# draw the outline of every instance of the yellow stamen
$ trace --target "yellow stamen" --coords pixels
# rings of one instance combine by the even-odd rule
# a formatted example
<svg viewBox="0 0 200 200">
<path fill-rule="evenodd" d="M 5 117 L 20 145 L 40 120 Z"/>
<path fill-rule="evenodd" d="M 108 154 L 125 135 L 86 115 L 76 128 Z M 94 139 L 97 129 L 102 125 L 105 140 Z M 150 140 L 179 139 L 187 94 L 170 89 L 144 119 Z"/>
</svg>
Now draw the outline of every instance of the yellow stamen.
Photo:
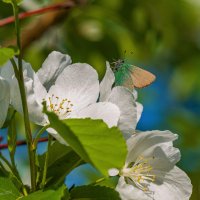
<svg viewBox="0 0 200 200">
<path fill-rule="evenodd" d="M 130 166 L 126 167 L 122 170 L 120 174 L 126 178 L 132 181 L 136 184 L 137 187 L 146 192 L 147 191 L 149 191 L 148 186 L 149 182 L 154 182 L 156 178 L 157 177 L 153 174 L 152 173 L 153 168 L 152 167 L 149 163 L 149 159 L 145 159 L 144 157 L 140 156 L 136 161 L 136 162 L 130 164 Z M 154 158 L 155 157 L 151 158 L 154 159 Z"/>
<path fill-rule="evenodd" d="M 48 97 L 47 106 L 48 110 L 52 111 L 53 112 L 59 116 L 60 118 L 64 118 L 63 119 L 68 117 L 68 116 L 72 111 L 73 104 L 72 104 L 70 100 L 66 99 L 68 98 L 63 99 L 57 96 L 54 96 L 54 94 L 52 94 L 51 97 Z"/>
</svg>

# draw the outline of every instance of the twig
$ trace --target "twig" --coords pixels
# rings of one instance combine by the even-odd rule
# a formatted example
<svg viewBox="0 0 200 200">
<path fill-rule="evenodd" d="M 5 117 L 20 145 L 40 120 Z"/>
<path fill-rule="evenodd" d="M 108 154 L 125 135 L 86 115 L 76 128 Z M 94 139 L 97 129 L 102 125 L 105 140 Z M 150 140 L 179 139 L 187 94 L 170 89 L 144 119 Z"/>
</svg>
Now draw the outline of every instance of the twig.
<svg viewBox="0 0 200 200">
<path fill-rule="evenodd" d="M 22 49 L 25 50 L 25 48 L 29 47 L 31 43 L 38 39 L 39 38 L 51 27 L 56 24 L 60 23 L 65 20 L 65 18 L 69 15 L 67 15 L 70 9 L 71 11 L 71 8 L 75 7 L 75 5 L 73 1 L 67 1 L 68 7 L 64 10 L 59 10 L 49 13 L 47 13 L 41 16 L 38 20 L 31 24 L 25 27 L 23 32 L 22 33 L 21 37 L 22 39 Z"/>
<path fill-rule="evenodd" d="M 17 143 L 17 147 L 18 146 L 26 145 L 28 143 L 24 140 L 20 140 L 22 141 L 17 141 L 16 145 Z M 8 147 L 8 144 L 0 144 L 0 150 L 5 149 L 9 148 Z M 40 138 L 38 141 L 39 143 L 48 141 L 48 138 Z"/>
<path fill-rule="evenodd" d="M 66 2 L 61 2 L 63 3 L 59 3 L 52 5 L 46 7 L 31 11 L 24 12 L 19 14 L 19 19 L 23 19 L 34 15 L 37 15 L 52 11 L 60 10 L 61 9 L 65 9 L 69 8 L 70 4 Z M 14 20 L 15 20 L 13 16 L 0 20 L 0 27 L 14 22 Z"/>
<path fill-rule="evenodd" d="M 29 47 L 31 43 L 40 38 L 44 33 L 48 31 L 48 29 L 52 27 L 52 26 L 60 23 L 66 19 L 70 11 L 75 7 L 82 6 L 87 4 L 87 0 L 66 0 L 62 3 L 65 3 L 65 9 L 59 10 L 58 9 L 53 12 L 46 13 L 41 16 L 33 23 L 29 24 L 23 28 L 23 31 L 21 35 L 22 40 L 21 42 L 22 52 L 27 48 Z M 9 40 L 3 42 L 2 46 L 6 46 L 13 45 L 15 44 L 15 40 Z"/>
</svg>

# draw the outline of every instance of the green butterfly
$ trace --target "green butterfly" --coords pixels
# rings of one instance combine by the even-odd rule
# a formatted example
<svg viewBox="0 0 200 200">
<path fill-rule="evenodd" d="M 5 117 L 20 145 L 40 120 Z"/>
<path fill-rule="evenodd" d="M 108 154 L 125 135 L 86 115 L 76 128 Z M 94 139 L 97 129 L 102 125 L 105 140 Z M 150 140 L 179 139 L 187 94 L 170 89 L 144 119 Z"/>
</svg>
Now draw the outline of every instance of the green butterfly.
<svg viewBox="0 0 200 200">
<path fill-rule="evenodd" d="M 115 84 L 118 85 L 122 85 L 129 88 L 129 89 L 133 89 L 134 87 L 138 88 L 142 88 L 147 86 L 151 84 L 156 78 L 156 76 L 150 72 L 133 65 L 125 62 L 122 58 L 118 60 L 111 63 L 111 68 L 115 75 Z"/>
</svg>

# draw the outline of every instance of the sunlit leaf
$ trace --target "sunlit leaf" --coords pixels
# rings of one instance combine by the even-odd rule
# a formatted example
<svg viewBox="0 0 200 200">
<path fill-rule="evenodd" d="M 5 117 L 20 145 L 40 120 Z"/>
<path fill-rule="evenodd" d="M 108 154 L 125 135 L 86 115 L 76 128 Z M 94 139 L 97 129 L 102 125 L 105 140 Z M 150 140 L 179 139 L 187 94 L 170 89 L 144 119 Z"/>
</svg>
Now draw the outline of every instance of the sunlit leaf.
<svg viewBox="0 0 200 200">
<path fill-rule="evenodd" d="M 51 189 L 45 190 L 44 191 L 40 190 L 36 192 L 32 193 L 29 195 L 20 199 L 24 200 L 48 200 L 46 199 L 51 200 L 60 200 L 64 197 L 65 200 L 69 199 L 68 191 L 67 190 L 65 185 L 62 185 L 61 187 L 56 190 Z"/>
<path fill-rule="evenodd" d="M 109 187 L 114 189 L 116 186 L 118 182 L 118 178 L 119 179 L 116 175 L 116 177 L 109 177 L 96 182 L 94 185 L 104 186 Z"/>
<path fill-rule="evenodd" d="M 6 63 L 9 59 L 14 58 L 12 57 L 19 54 L 19 52 L 15 47 L 11 47 L 9 48 L 0 48 L 0 66 L 1 66 Z"/>
<path fill-rule="evenodd" d="M 50 123 L 51 127 L 55 129 L 60 135 L 72 148 L 83 160 L 90 163 L 98 169 L 103 175 L 108 176 L 108 170 L 111 168 L 120 168 L 124 165 L 127 152 L 126 144 L 122 134 L 117 127 L 109 128 L 102 120 L 82 119 L 69 119 L 60 121 L 57 116 L 53 113 L 45 112 L 48 116 Z"/>
<path fill-rule="evenodd" d="M 21 196 L 23 195 L 18 191 L 18 190 L 11 180 L 8 178 L 0 177 L 0 199 L 3 200 L 15 200 Z"/>
</svg>

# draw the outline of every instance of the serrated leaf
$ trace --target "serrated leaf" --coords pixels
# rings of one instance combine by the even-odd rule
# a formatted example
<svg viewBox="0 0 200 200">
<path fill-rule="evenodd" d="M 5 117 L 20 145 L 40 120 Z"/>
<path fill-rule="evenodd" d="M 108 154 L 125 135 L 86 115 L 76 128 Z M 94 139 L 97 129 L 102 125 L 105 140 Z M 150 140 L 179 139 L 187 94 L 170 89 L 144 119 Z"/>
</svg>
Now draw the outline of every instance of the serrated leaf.
<svg viewBox="0 0 200 200">
<path fill-rule="evenodd" d="M 69 119 L 61 121 L 58 118 L 54 113 L 46 112 L 47 116 L 48 115 L 51 127 L 55 129 L 60 135 L 72 148 L 83 160 L 90 163 L 96 167 L 103 175 L 108 176 L 108 170 L 111 168 L 122 168 L 125 162 L 127 151 L 126 144 L 121 132 L 119 131 L 117 127 L 109 128 L 102 120 L 82 119 Z"/>
<path fill-rule="evenodd" d="M 71 190 L 70 194 L 71 200 L 82 200 L 80 199 L 89 200 L 120 200 L 119 194 L 113 189 L 107 187 L 99 186 L 79 186 L 81 187 L 77 187 Z"/>
<path fill-rule="evenodd" d="M 64 180 L 68 173 L 69 173 L 76 167 L 83 163 L 82 159 L 69 147 L 65 145 L 63 145 L 56 141 L 50 148 L 49 151 L 48 167 L 47 172 L 47 186 L 50 185 L 58 185 L 64 182 Z M 44 154 L 38 157 L 39 161 L 40 168 L 43 170 L 44 162 L 46 155 L 46 153 L 44 153 Z"/>
<path fill-rule="evenodd" d="M 36 192 L 32 193 L 29 195 L 25 197 L 19 199 L 26 200 L 48 200 L 46 199 L 51 200 L 61 200 L 63 197 L 65 200 L 69 199 L 69 197 L 67 189 L 65 185 L 62 185 L 61 187 L 56 190 L 52 189 L 44 190 L 45 191 L 40 190 Z"/>
<path fill-rule="evenodd" d="M 19 52 L 15 47 L 11 47 L 9 48 L 0 48 L 0 66 L 1 66 L 6 63 L 9 59 L 14 58 L 12 57 L 19 54 Z"/>
<path fill-rule="evenodd" d="M 1 177 L 0 178 L 0 199 L 3 200 L 15 200 L 21 196 L 22 196 L 21 194 L 13 183 L 9 178 Z"/>
</svg>

